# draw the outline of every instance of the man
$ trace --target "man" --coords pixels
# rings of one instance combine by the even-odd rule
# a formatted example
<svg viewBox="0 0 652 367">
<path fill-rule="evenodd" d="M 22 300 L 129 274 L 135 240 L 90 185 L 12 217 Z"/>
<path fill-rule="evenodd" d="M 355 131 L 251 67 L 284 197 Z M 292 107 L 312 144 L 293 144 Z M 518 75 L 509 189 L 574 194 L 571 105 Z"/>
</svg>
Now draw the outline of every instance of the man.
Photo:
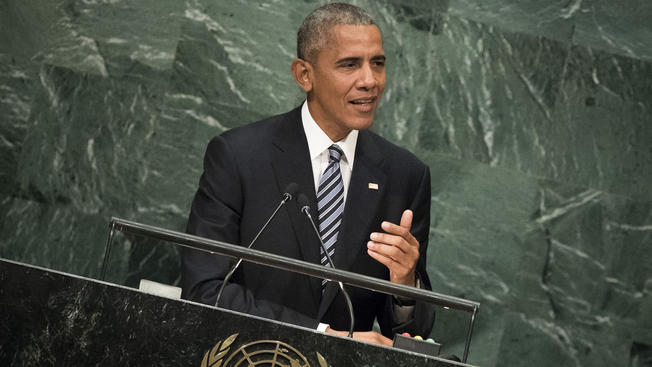
<svg viewBox="0 0 652 367">
<path fill-rule="evenodd" d="M 306 103 L 293 111 L 226 132 L 209 143 L 205 157 L 203 174 L 192 206 L 187 231 L 200 236 L 245 245 L 250 242 L 277 204 L 285 187 L 294 181 L 308 197 L 314 216 L 319 218 L 320 234 L 333 258 L 336 267 L 402 284 L 430 289 L 425 262 L 429 228 L 430 184 L 429 168 L 408 152 L 395 146 L 368 130 L 385 87 L 385 58 L 380 31 L 373 20 L 364 10 L 348 4 L 329 4 L 316 9 L 303 21 L 297 36 L 297 57 L 291 65 L 294 78 L 307 95 Z M 313 278 L 244 262 L 226 286 L 219 305 L 235 310 L 344 335 L 348 329 L 349 317 L 343 297 L 335 285 Z M 420 302 L 398 299 L 362 289 L 347 287 L 354 305 L 356 338 L 390 346 L 392 333 L 406 331 L 428 335 L 434 315 L 430 308 Z M 257 249 L 316 263 L 325 263 L 325 255 L 321 253 L 317 236 L 295 202 L 289 202 L 255 243 Z M 182 282 L 184 297 L 213 305 L 224 276 L 230 267 L 228 259 L 190 250 L 182 250 Z M 374 319 L 378 320 L 384 336 L 371 331 Z"/>
</svg>

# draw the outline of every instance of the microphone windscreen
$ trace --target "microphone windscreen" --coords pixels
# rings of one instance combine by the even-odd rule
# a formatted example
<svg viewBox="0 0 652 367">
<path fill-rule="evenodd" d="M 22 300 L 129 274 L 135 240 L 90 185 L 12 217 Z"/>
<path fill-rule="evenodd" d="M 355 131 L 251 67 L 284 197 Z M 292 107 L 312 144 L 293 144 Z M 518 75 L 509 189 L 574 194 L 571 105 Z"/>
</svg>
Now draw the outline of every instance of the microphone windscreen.
<svg viewBox="0 0 652 367">
<path fill-rule="evenodd" d="M 309 204 L 308 199 L 306 195 L 302 193 L 300 193 L 297 198 L 299 207 L 303 208 L 304 207 L 308 206 L 309 208 Z"/>
<path fill-rule="evenodd" d="M 292 195 L 290 196 L 294 196 L 298 190 L 298 184 L 294 182 L 290 182 L 286 187 L 283 193 L 286 193 Z"/>
</svg>

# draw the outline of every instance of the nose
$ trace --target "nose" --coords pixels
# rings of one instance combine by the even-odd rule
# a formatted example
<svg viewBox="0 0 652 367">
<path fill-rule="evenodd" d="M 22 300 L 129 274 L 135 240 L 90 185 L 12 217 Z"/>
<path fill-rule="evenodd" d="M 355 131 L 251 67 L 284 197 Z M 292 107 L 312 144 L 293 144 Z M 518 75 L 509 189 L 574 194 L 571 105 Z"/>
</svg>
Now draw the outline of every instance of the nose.
<svg viewBox="0 0 652 367">
<path fill-rule="evenodd" d="M 377 83 L 377 77 L 375 73 L 370 64 L 365 64 L 358 70 L 360 71 L 356 82 L 356 87 L 359 89 L 367 90 L 371 89 L 375 87 Z"/>
</svg>

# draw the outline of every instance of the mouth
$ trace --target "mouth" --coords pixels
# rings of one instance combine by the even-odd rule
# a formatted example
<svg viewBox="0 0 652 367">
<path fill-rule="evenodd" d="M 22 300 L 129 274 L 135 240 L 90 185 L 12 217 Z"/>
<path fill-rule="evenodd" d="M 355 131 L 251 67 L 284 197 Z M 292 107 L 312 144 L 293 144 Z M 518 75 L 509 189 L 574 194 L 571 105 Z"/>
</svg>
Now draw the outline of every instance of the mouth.
<svg viewBox="0 0 652 367">
<path fill-rule="evenodd" d="M 372 104 L 376 101 L 377 97 L 373 96 L 371 97 L 360 98 L 354 99 L 349 101 L 350 104 L 359 105 L 368 105 Z"/>
<path fill-rule="evenodd" d="M 377 100 L 376 95 L 371 97 L 358 98 L 347 101 L 352 105 L 352 107 L 359 111 L 361 113 L 369 113 L 374 110 L 374 107 Z"/>
</svg>

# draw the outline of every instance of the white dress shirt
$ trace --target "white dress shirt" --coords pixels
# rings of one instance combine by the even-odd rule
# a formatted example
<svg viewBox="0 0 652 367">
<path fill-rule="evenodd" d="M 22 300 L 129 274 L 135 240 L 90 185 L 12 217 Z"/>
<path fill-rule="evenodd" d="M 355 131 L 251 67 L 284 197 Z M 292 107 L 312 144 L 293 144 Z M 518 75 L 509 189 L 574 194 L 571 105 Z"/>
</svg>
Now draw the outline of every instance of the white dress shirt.
<svg viewBox="0 0 652 367">
<path fill-rule="evenodd" d="M 333 142 L 323 130 L 319 126 L 310 114 L 307 101 L 303 105 L 301 110 L 303 127 L 307 140 L 312 167 L 316 193 L 318 192 L 319 184 L 321 178 L 329 163 L 329 153 L 328 148 L 334 143 L 338 145 L 344 153 L 340 161 L 340 167 L 344 188 L 344 199 L 346 200 L 354 162 L 358 135 L 358 130 L 353 130 L 343 139 L 337 142 Z"/>
</svg>

